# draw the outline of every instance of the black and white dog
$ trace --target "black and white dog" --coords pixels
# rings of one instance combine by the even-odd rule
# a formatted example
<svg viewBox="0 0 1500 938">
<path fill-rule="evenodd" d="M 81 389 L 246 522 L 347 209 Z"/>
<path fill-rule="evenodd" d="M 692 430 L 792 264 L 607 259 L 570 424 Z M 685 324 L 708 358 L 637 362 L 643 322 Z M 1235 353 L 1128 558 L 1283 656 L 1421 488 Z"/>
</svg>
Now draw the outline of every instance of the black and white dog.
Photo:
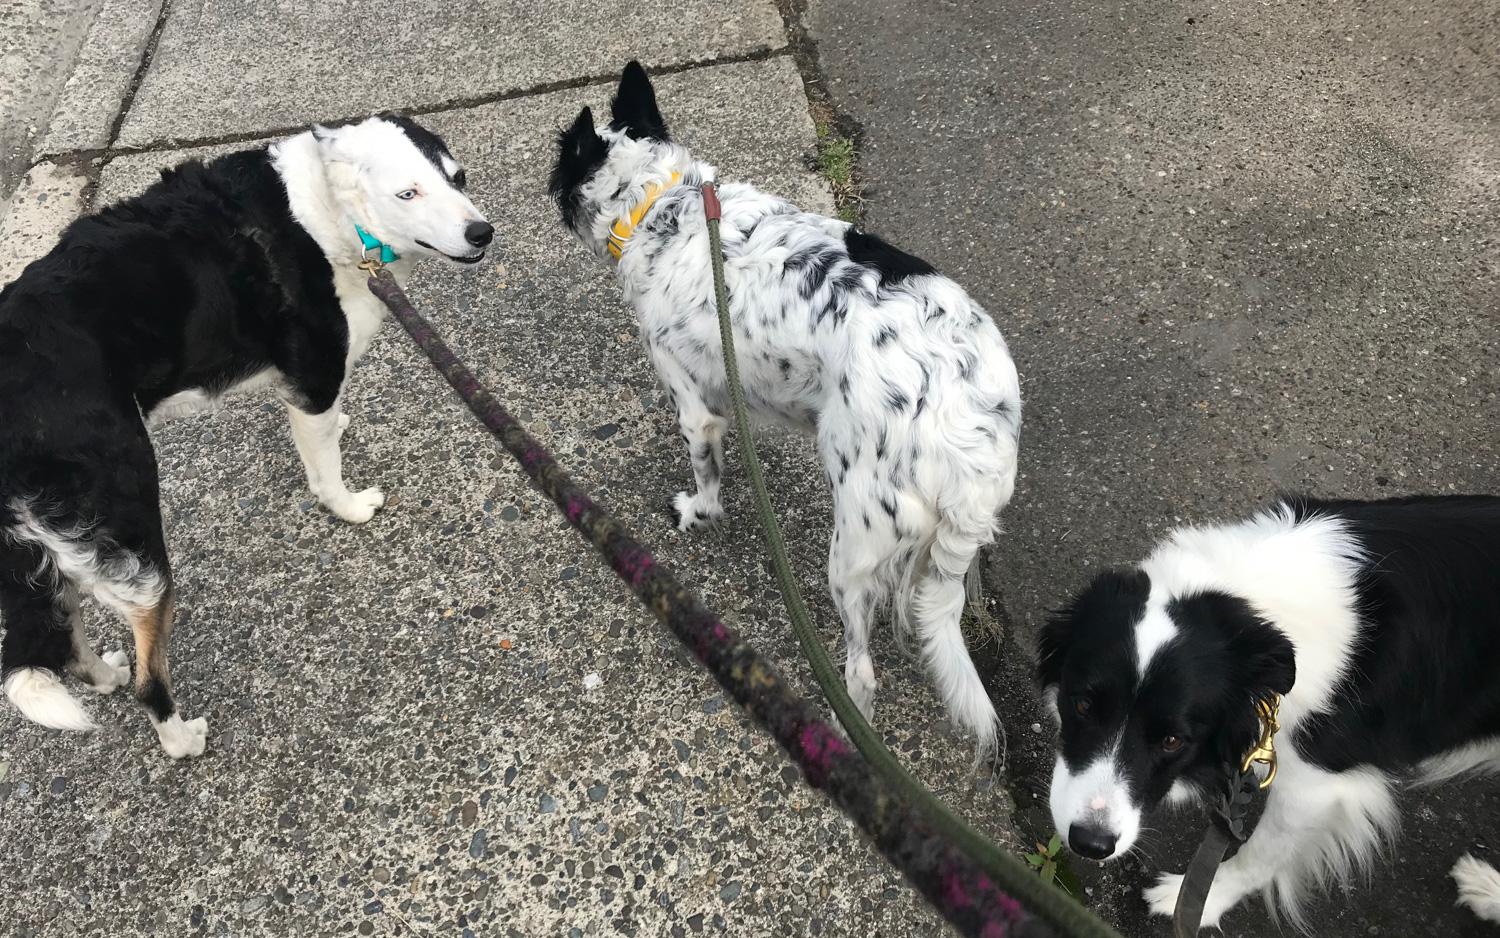
<svg viewBox="0 0 1500 938">
<path fill-rule="evenodd" d="M 1398 824 L 1396 793 L 1405 784 L 1431 784 L 1465 774 L 1500 771 L 1500 497 L 1435 497 L 1370 502 L 1287 499 L 1241 524 L 1179 528 L 1136 569 L 1101 574 L 1042 630 L 1039 678 L 1062 729 L 1050 795 L 1054 823 L 1076 853 L 1100 861 L 1122 856 L 1136 843 L 1144 816 L 1161 802 L 1186 803 L 1221 787 L 1225 764 L 1240 759 L 1256 741 L 1256 699 L 1280 693 L 1279 771 L 1252 837 L 1220 869 L 1207 899 L 1203 922 L 1210 927 L 1247 895 L 1258 892 L 1299 926 L 1307 887 L 1345 878 L 1368 863 Z M 1500 923 L 1500 873 L 1467 855 L 1452 869 L 1463 902 L 1485 919 Z M 1146 895 L 1153 912 L 1169 915 L 1174 909 L 1182 877 L 1167 874 Z"/>
<path fill-rule="evenodd" d="M 5 629 L 0 668 L 5 693 L 23 715 L 50 728 L 87 730 L 92 720 L 59 680 L 66 670 L 105 694 L 129 680 L 125 653 L 96 654 L 81 627 L 80 598 L 91 594 L 124 618 L 134 630 L 136 690 L 168 755 L 178 759 L 204 751 L 206 720 L 183 721 L 173 702 L 167 655 L 174 591 L 158 500 L 157 468 L 146 422 L 211 405 L 226 393 L 270 387 L 283 399 L 312 491 L 331 512 L 351 523 L 367 522 L 384 500 L 379 489 L 350 492 L 343 479 L 339 443 L 346 422 L 340 402 L 350 370 L 374 336 L 387 311 L 368 290 L 361 262 L 366 238 L 394 259 L 392 273 L 403 279 L 419 254 L 472 265 L 482 258 L 493 231 L 463 191 L 465 173 L 439 138 L 404 117 L 383 116 L 336 128 L 320 127 L 268 146 L 170 170 L 146 193 L 74 222 L 49 254 L 36 261 L 0 293 L 0 617 Z"/>
<path fill-rule="evenodd" d="M 1021 399 L 1016 370 L 995 322 L 957 285 L 929 265 L 844 222 L 807 212 L 743 183 L 719 189 L 727 282 L 746 397 L 755 414 L 816 434 L 836 506 L 828 575 L 844 624 L 848 691 L 866 715 L 871 712 L 877 683 L 868 649 L 870 618 L 888 604 L 900 622 L 913 622 L 928 667 L 956 722 L 977 735 L 982 753 L 995 744 L 995 712 L 967 651 L 960 625 L 967 573 L 979 549 L 995 537 L 998 513 L 1014 491 Z M 608 127 L 598 130 L 587 107 L 562 135 L 550 186 L 568 228 L 602 259 L 616 258 L 615 275 L 638 317 L 644 347 L 674 402 L 694 472 L 697 492 L 675 498 L 682 530 L 706 528 L 721 518 L 722 440 L 730 411 L 709 260 L 709 246 L 699 185 L 715 178 L 715 169 L 671 142 L 647 74 L 633 61 L 623 71 Z"/>
</svg>

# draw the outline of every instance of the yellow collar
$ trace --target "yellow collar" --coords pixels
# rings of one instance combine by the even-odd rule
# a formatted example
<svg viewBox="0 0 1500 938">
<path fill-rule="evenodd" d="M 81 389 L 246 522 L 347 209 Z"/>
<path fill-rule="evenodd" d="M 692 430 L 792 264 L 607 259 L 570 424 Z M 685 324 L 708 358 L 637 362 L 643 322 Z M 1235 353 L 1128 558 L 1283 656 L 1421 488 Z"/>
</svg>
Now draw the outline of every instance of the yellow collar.
<svg viewBox="0 0 1500 938">
<path fill-rule="evenodd" d="M 636 228 L 661 194 L 676 185 L 682 178 L 681 174 L 673 171 L 665 185 L 653 183 L 647 185 L 642 201 L 630 211 L 628 219 L 617 220 L 611 227 L 606 246 L 608 250 L 616 260 L 620 259 L 626 243 Z"/>
</svg>

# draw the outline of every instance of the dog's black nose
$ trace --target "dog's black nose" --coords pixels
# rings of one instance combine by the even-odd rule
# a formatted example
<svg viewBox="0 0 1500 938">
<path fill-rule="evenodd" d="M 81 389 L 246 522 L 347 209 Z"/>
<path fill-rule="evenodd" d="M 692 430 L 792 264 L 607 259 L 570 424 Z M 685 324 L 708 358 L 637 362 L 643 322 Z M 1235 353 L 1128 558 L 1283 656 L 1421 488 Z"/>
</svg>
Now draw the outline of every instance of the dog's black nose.
<svg viewBox="0 0 1500 938">
<path fill-rule="evenodd" d="M 468 224 L 465 230 L 465 239 L 472 245 L 476 247 L 485 247 L 491 243 L 494 231 L 493 226 L 484 221 L 476 221 Z"/>
<path fill-rule="evenodd" d="M 1113 855 L 1117 839 L 1115 835 L 1102 829 L 1089 827 L 1074 823 L 1070 827 L 1068 833 L 1068 844 L 1074 852 L 1086 858 L 1096 860 L 1103 860 Z"/>
</svg>

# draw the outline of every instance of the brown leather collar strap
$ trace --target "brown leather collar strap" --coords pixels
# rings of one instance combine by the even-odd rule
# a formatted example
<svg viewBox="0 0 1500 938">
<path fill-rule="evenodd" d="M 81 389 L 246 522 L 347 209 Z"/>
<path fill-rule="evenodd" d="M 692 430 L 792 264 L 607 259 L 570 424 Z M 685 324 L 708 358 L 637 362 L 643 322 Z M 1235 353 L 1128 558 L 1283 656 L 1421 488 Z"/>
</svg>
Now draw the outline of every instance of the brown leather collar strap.
<svg viewBox="0 0 1500 938">
<path fill-rule="evenodd" d="M 721 220 L 721 207 L 718 197 L 715 182 L 706 182 L 701 186 L 706 220 Z"/>
</svg>

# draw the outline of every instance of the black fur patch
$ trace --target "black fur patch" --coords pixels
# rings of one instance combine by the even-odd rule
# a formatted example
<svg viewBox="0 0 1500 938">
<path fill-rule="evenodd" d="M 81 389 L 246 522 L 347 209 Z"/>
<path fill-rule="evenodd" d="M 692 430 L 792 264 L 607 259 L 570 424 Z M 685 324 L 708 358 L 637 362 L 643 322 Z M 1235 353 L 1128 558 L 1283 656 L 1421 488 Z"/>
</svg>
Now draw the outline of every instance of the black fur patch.
<svg viewBox="0 0 1500 938">
<path fill-rule="evenodd" d="M 1337 706 L 1302 723 L 1296 737 L 1298 747 L 1315 764 L 1334 772 L 1365 764 L 1398 773 L 1434 755 L 1479 740 L 1500 737 L 1500 693 L 1495 692 L 1500 655 L 1500 499 L 1486 496 L 1408 498 L 1371 502 L 1288 499 L 1299 519 L 1318 514 L 1340 517 L 1371 559 L 1356 587 L 1365 630 L 1334 696 Z"/>
<path fill-rule="evenodd" d="M 936 269 L 926 262 L 897 248 L 875 235 L 866 233 L 852 226 L 845 233 L 845 243 L 849 258 L 857 264 L 879 272 L 881 286 L 896 284 L 909 277 L 936 273 Z"/>
<path fill-rule="evenodd" d="M 593 116 L 590 108 L 584 106 L 570 127 L 559 133 L 558 140 L 558 157 L 549 179 L 549 192 L 559 207 L 564 223 L 571 229 L 576 230 L 580 221 L 579 190 L 604 162 L 608 154 L 608 147 L 595 129 Z"/>
<path fill-rule="evenodd" d="M 291 214 L 283 181 L 262 148 L 232 154 L 206 164 L 194 160 L 162 174 L 162 180 L 138 196 L 73 222 L 48 254 L 32 263 L 0 293 L 0 506 L 33 498 L 52 529 L 66 529 L 86 520 L 113 550 L 133 555 L 165 576 L 170 568 L 163 536 L 155 455 L 141 417 L 171 395 L 189 389 L 219 390 L 270 366 L 278 370 L 302 409 L 324 413 L 335 401 L 345 378 L 348 330 L 325 255 Z M 0 536 L 0 603 L 8 629 L 1 669 L 50 662 L 60 600 L 54 585 L 26 584 L 14 574 L 27 552 Z M 18 653 L 28 632 L 43 639 L 34 652 Z M 0 507 L 0 530 L 15 523 Z"/>
</svg>

